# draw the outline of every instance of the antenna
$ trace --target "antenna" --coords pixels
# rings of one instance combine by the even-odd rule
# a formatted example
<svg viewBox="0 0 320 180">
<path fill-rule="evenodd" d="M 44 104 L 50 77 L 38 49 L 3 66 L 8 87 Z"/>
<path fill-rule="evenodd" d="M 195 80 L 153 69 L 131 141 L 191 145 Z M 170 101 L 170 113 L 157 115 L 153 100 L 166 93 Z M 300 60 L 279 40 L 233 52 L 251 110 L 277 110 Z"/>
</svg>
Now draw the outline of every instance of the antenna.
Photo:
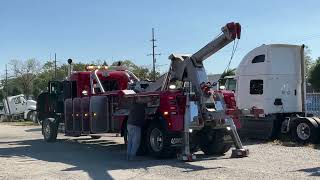
<svg viewBox="0 0 320 180">
<path fill-rule="evenodd" d="M 148 54 L 148 56 L 152 55 L 153 67 L 153 73 L 152 71 L 153 75 L 153 79 L 155 82 L 156 78 L 156 71 L 155 66 L 156 60 L 155 56 L 159 56 L 162 54 L 160 53 L 155 53 L 155 47 L 157 47 L 155 44 L 156 39 L 154 37 L 154 28 L 152 28 L 152 39 L 149 41 L 152 41 L 152 54 Z"/>
</svg>

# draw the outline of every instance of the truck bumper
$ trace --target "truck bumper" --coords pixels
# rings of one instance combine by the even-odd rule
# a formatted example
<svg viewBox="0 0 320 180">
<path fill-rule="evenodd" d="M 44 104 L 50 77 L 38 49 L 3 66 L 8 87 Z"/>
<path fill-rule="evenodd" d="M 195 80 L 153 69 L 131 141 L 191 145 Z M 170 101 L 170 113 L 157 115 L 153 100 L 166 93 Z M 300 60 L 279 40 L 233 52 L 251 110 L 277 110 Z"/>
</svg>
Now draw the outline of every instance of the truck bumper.
<svg viewBox="0 0 320 180">
<path fill-rule="evenodd" d="M 169 132 L 167 135 L 168 141 L 166 142 L 170 143 L 170 145 L 169 143 L 170 147 L 182 147 L 183 145 L 183 139 L 182 132 Z"/>
</svg>

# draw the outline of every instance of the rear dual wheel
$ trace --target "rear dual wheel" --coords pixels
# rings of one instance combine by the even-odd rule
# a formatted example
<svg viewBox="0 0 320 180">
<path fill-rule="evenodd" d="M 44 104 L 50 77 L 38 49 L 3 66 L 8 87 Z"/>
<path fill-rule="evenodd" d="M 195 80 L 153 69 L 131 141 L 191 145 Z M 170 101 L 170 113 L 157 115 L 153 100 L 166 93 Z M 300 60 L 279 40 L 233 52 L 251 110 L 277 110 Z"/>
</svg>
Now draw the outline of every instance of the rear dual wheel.
<svg viewBox="0 0 320 180">
<path fill-rule="evenodd" d="M 175 148 L 170 147 L 170 139 L 166 130 L 160 123 L 151 123 L 147 131 L 147 145 L 149 153 L 153 156 L 159 158 L 164 158 L 171 157 L 175 156 L 176 153 Z"/>
<path fill-rule="evenodd" d="M 299 119 L 295 122 L 293 122 L 293 125 L 291 131 L 293 139 L 298 142 L 303 144 L 310 143 L 317 143 L 319 138 L 319 128 L 316 127 L 310 122 L 306 119 Z"/>
<path fill-rule="evenodd" d="M 210 130 L 210 132 L 202 134 L 201 139 L 200 147 L 204 154 L 209 155 L 222 155 L 228 151 L 232 146 L 232 144 L 231 137 L 227 131 L 223 130 Z"/>
</svg>

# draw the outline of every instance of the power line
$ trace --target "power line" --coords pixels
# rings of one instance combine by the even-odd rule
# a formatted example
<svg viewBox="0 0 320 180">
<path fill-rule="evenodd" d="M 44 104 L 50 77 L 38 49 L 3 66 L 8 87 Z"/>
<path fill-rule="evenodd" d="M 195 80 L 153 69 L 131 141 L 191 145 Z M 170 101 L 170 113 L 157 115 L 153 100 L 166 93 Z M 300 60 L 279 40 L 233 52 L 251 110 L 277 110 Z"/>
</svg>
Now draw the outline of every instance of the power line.
<svg viewBox="0 0 320 180">
<path fill-rule="evenodd" d="M 157 47 L 155 44 L 156 39 L 154 37 L 154 28 L 152 28 L 152 40 L 151 38 L 152 44 L 152 54 L 148 54 L 148 56 L 152 55 L 153 69 L 153 73 L 152 71 L 153 75 L 153 79 L 155 82 L 156 78 L 156 66 L 155 68 L 156 58 L 154 57 L 159 56 L 162 54 L 160 53 L 155 53 L 155 47 Z"/>
</svg>

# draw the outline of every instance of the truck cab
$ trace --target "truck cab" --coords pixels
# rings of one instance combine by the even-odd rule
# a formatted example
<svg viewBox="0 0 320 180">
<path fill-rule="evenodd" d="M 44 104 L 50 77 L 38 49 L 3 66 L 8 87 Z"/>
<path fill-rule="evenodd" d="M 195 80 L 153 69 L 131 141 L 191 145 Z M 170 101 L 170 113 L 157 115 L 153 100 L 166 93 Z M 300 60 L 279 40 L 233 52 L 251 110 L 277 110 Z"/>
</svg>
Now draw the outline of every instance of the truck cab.
<svg viewBox="0 0 320 180">
<path fill-rule="evenodd" d="M 249 137 L 261 138 L 265 139 L 272 138 L 277 138 L 282 133 L 291 133 L 293 139 L 299 142 L 305 143 L 318 141 L 318 128 L 320 121 L 317 117 L 307 117 L 305 110 L 306 86 L 304 60 L 304 46 L 283 44 L 271 44 L 269 45 L 262 45 L 250 51 L 242 60 L 237 68 L 235 77 L 228 78 L 225 87 L 231 91 L 235 85 L 236 107 L 242 110 L 263 109 L 261 116 L 252 117 L 246 116 L 241 117 L 242 134 Z"/>
<path fill-rule="evenodd" d="M 5 118 L 10 118 L 8 119 L 14 118 L 18 118 L 16 119 L 22 118 L 26 120 L 34 120 L 32 121 L 36 122 L 36 116 L 35 112 L 36 108 L 36 102 L 33 100 L 27 100 L 23 94 L 19 94 L 21 95 L 11 96 L 9 96 L 3 99 L 3 100 L 0 107 L 0 115 L 4 117 Z"/>
</svg>

